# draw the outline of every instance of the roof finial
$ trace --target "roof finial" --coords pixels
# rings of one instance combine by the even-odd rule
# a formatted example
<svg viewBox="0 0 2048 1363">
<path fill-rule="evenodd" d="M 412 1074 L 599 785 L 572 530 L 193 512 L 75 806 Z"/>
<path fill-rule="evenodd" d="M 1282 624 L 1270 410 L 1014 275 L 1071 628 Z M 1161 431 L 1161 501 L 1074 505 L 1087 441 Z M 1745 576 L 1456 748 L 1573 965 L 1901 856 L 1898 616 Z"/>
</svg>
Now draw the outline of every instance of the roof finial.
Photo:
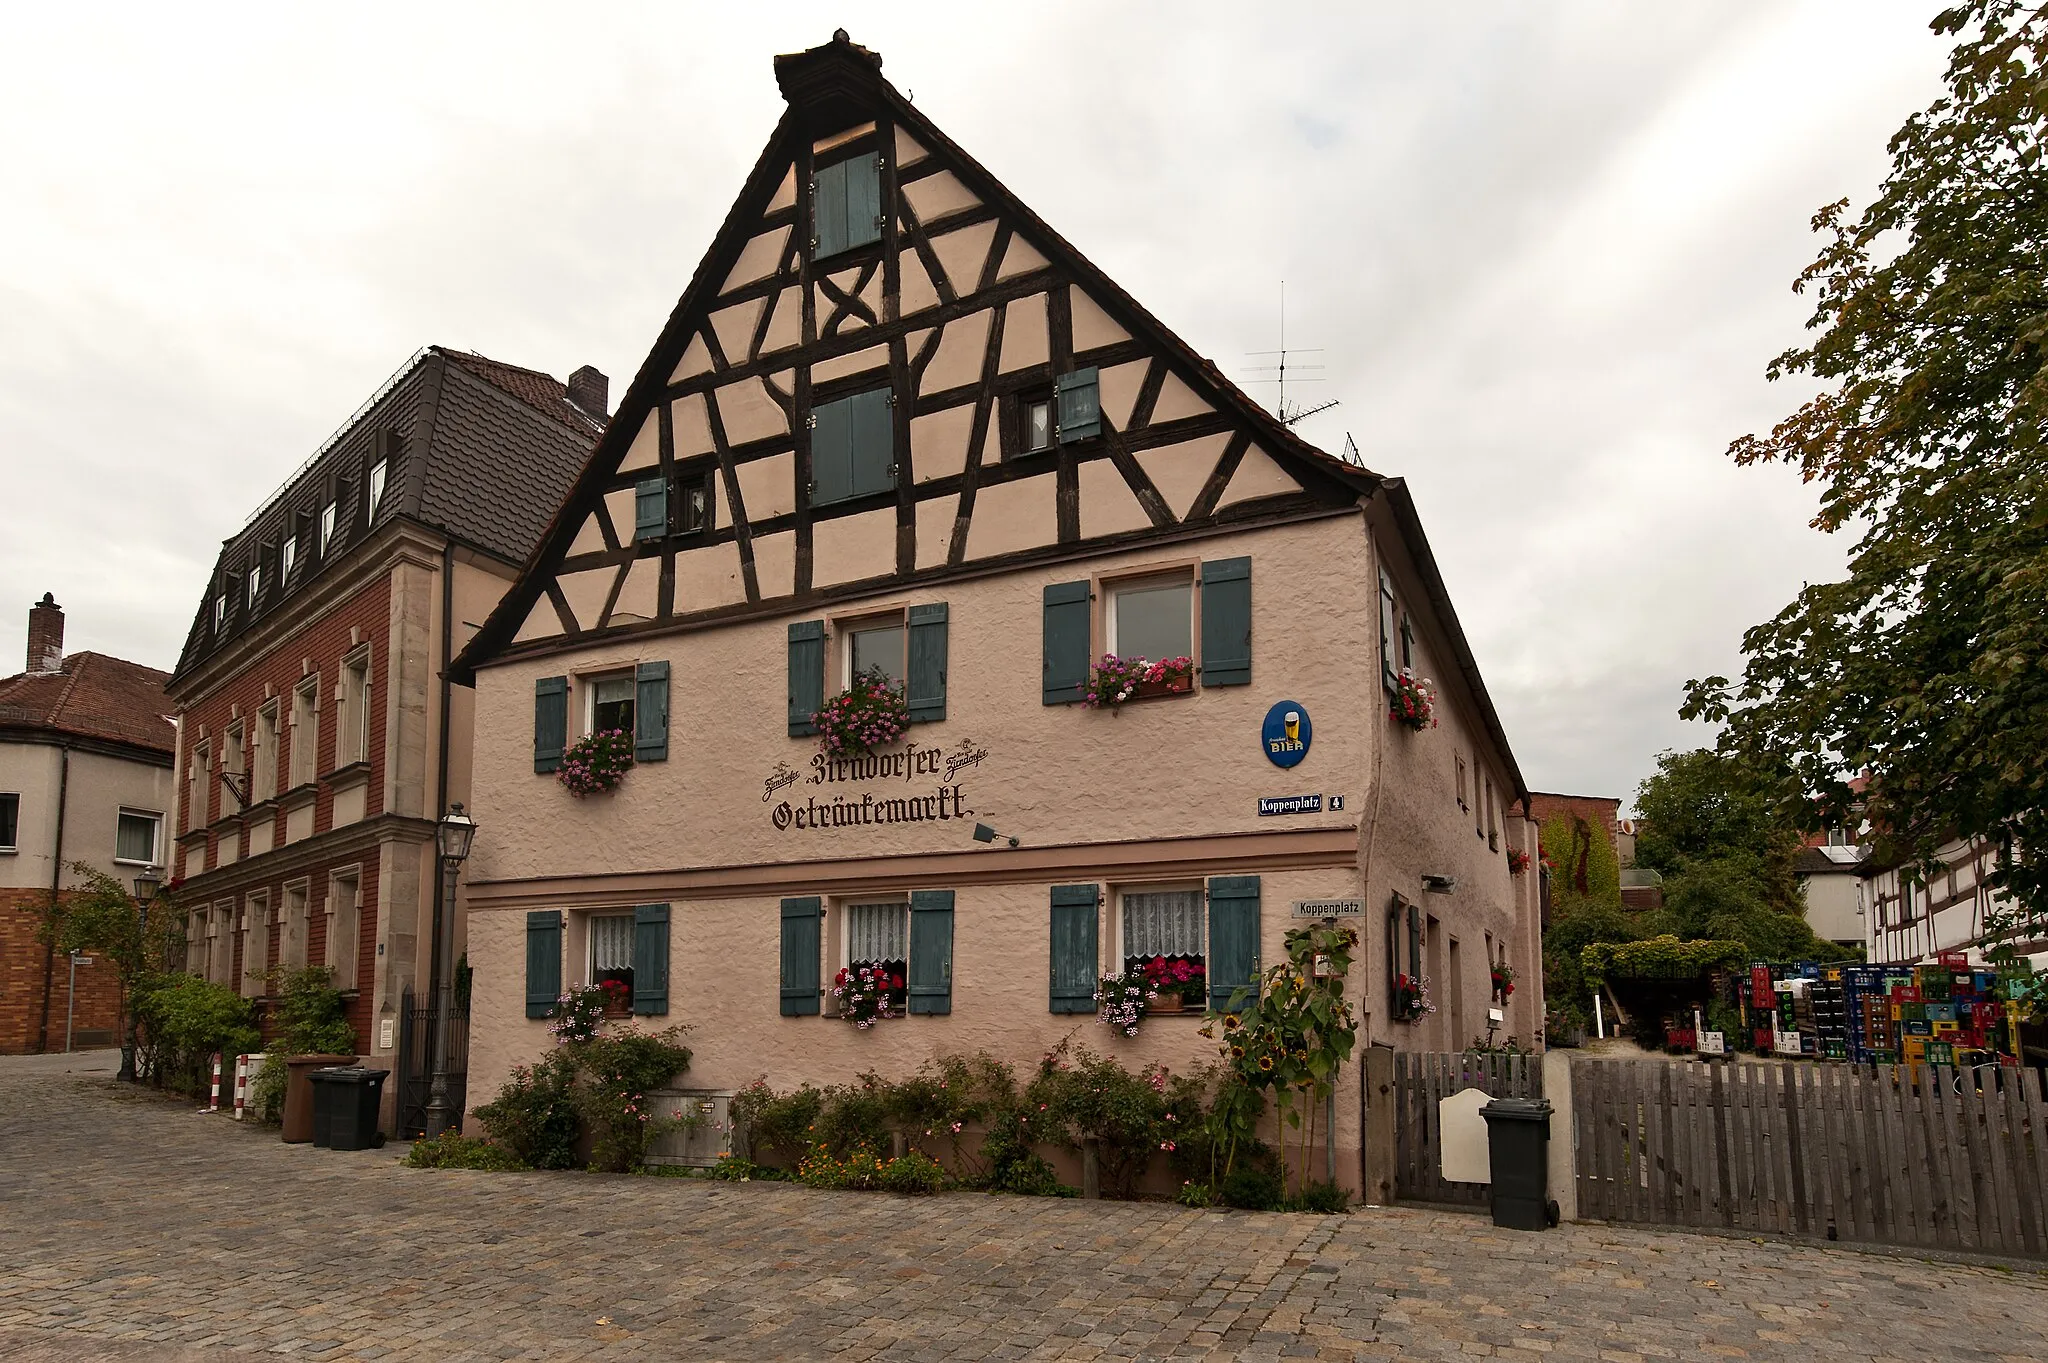
<svg viewBox="0 0 2048 1363">
<path fill-rule="evenodd" d="M 834 42 L 841 44 L 850 44 L 850 37 L 847 30 L 843 28 L 839 28 L 834 30 L 832 37 Z"/>
</svg>

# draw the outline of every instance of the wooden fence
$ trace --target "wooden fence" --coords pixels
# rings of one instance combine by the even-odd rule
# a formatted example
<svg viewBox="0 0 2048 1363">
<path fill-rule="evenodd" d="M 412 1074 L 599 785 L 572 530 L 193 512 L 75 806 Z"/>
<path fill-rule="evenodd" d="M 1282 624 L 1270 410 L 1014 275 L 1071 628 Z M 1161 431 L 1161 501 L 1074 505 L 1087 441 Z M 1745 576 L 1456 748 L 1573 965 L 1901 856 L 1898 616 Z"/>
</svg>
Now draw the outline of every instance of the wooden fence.
<svg viewBox="0 0 2048 1363">
<path fill-rule="evenodd" d="M 1441 1175 L 1439 1102 L 1465 1089 L 1479 1088 L 1491 1097 L 1542 1097 L 1542 1072 L 1540 1056 L 1516 1055 L 1397 1052 L 1394 1056 L 1395 1195 L 1401 1200 L 1484 1205 L 1490 1192 L 1487 1184 L 1446 1182 Z"/>
<path fill-rule="evenodd" d="M 1823 1236 L 1844 1240 L 2023 1255 L 2048 1255 L 2048 1100 L 2039 1071 L 2001 1068 L 1666 1063 L 1653 1061 L 1574 1060 L 1572 1068 L 1576 1185 L 1581 1218 Z"/>
</svg>

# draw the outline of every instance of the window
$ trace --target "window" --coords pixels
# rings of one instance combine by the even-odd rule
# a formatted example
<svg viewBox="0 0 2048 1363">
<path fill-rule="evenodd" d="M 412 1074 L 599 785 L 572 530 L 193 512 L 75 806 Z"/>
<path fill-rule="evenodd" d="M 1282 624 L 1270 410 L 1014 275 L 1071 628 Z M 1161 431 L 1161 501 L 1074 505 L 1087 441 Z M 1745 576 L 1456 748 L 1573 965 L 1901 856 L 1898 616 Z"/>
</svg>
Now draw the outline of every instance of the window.
<svg viewBox="0 0 2048 1363">
<path fill-rule="evenodd" d="M 214 600 L 213 627 L 216 632 L 222 631 L 225 627 L 228 605 L 228 598 L 226 592 L 220 592 Z"/>
<path fill-rule="evenodd" d="M 1205 889 L 1195 886 L 1125 891 L 1121 893 L 1121 957 L 1124 974 L 1140 973 L 1162 996 L 1175 994 L 1200 1006 L 1207 993 Z"/>
<path fill-rule="evenodd" d="M 1037 453 L 1052 449 L 1054 444 L 1053 400 L 1050 394 L 1041 393 L 1020 398 L 1018 406 L 1018 450 L 1024 454 Z"/>
<path fill-rule="evenodd" d="M 0 852 L 13 852 L 17 850 L 19 800 L 19 793 L 0 793 Z"/>
<path fill-rule="evenodd" d="M 371 695 L 369 673 L 369 655 L 366 649 L 343 661 L 340 680 L 337 744 L 337 761 L 340 766 L 367 760 L 369 753 L 369 716 Z"/>
<path fill-rule="evenodd" d="M 318 694 L 318 677 L 307 677 L 294 689 L 291 714 L 290 785 L 294 788 L 310 784 L 316 779 L 318 724 L 317 712 Z"/>
<path fill-rule="evenodd" d="M 1058 376 L 1055 381 L 1056 425 L 1055 434 L 1058 444 L 1070 444 L 1099 436 L 1101 432 L 1098 371 L 1094 366 Z"/>
<path fill-rule="evenodd" d="M 587 685 L 588 711 L 586 718 L 589 732 L 621 731 L 630 735 L 634 730 L 635 680 L 629 673 L 592 679 Z"/>
<path fill-rule="evenodd" d="M 288 968 L 302 968 L 307 964 L 308 954 L 309 886 L 305 881 L 284 887 L 283 895 L 283 910 L 280 922 L 279 965 Z"/>
<path fill-rule="evenodd" d="M 222 758 L 223 814 L 239 812 L 246 807 L 248 791 L 244 775 L 245 769 L 244 729 L 238 721 L 227 730 L 223 740 Z M 227 806 L 230 798 L 235 802 L 232 810 Z"/>
<path fill-rule="evenodd" d="M 699 533 L 712 528 L 711 473 L 707 470 L 692 474 L 685 474 L 678 479 L 676 516 L 678 533 L 685 534 Z"/>
<path fill-rule="evenodd" d="M 1185 575 L 1170 579 L 1153 579 L 1116 587 L 1111 590 L 1105 640 L 1108 651 L 1123 657 L 1157 660 L 1192 656 L 1193 581 Z"/>
<path fill-rule="evenodd" d="M 1830 847 L 1844 847 L 1852 845 L 1848 842 L 1846 831 L 1841 825 L 1831 826 L 1827 831 L 1826 845 Z"/>
<path fill-rule="evenodd" d="M 856 674 L 879 669 L 899 689 L 905 684 L 905 630 L 900 615 L 881 620 L 858 623 L 847 629 L 847 684 Z"/>
<path fill-rule="evenodd" d="M 1398 629 L 1396 600 L 1390 579 L 1384 571 L 1380 575 L 1380 633 L 1383 686 L 1390 691 L 1396 688 L 1399 670 L 1396 661 L 1396 641 Z"/>
<path fill-rule="evenodd" d="M 1457 803 L 1460 810 L 1466 810 L 1468 806 L 1466 794 L 1466 769 L 1465 762 L 1462 756 L 1455 757 Z"/>
<path fill-rule="evenodd" d="M 321 509 L 319 515 L 319 549 L 324 557 L 334 539 L 337 527 L 338 515 L 338 504 L 330 500 Z"/>
<path fill-rule="evenodd" d="M 814 227 L 812 244 L 814 258 L 826 258 L 882 239 L 880 157 L 872 152 L 818 168 L 812 182 Z"/>
<path fill-rule="evenodd" d="M 344 992 L 358 989 L 357 965 L 360 924 L 360 877 L 356 871 L 336 873 L 330 881 L 326 910 L 327 917 L 324 962 L 332 972 L 333 987 Z"/>
<path fill-rule="evenodd" d="M 811 494 L 813 504 L 820 506 L 890 490 L 895 486 L 893 392 L 883 386 L 818 404 L 813 410 L 810 429 L 812 469 Z"/>
<path fill-rule="evenodd" d="M 258 709 L 252 756 L 251 794 L 253 803 L 262 803 L 276 797 L 279 702 L 272 700 Z"/>
<path fill-rule="evenodd" d="M 888 982 L 885 994 L 887 1012 L 900 1013 L 906 1009 L 909 947 L 909 904 L 903 901 L 850 903 L 844 909 L 846 963 L 851 972 L 866 967 L 886 974 Z"/>
<path fill-rule="evenodd" d="M 262 564 L 259 560 L 251 563 L 246 580 L 247 601 L 252 610 L 258 600 L 262 586 Z"/>
<path fill-rule="evenodd" d="M 1400 656 L 1401 666 L 1405 669 L 1413 669 L 1415 665 L 1414 658 L 1414 643 L 1415 637 L 1411 619 L 1404 616 L 1400 629 Z"/>
<path fill-rule="evenodd" d="M 388 457 L 375 462 L 370 469 L 367 482 L 367 518 L 374 518 L 380 507 L 387 483 L 390 461 Z"/>
<path fill-rule="evenodd" d="M 191 752 L 187 774 L 188 784 L 186 803 L 185 829 L 189 831 L 203 827 L 208 821 L 208 808 L 210 751 L 203 733 Z"/>
<path fill-rule="evenodd" d="M 296 557 L 298 538 L 295 534 L 284 540 L 280 548 L 279 567 L 279 578 L 281 584 L 288 581 L 296 565 Z"/>
<path fill-rule="evenodd" d="M 618 1015 L 630 1014 L 633 1000 L 635 919 L 633 913 L 594 915 L 589 922 L 590 982 L 606 990 L 606 1012 Z"/>
<path fill-rule="evenodd" d="M 268 970 L 269 905 L 267 892 L 256 892 L 247 897 L 241 923 L 241 955 L 243 966 L 238 990 L 246 997 L 255 998 L 265 995 L 267 982 L 264 978 Z"/>
<path fill-rule="evenodd" d="M 146 865 L 156 864 L 162 814 L 123 809 L 118 814 L 115 859 L 119 862 Z"/>
<path fill-rule="evenodd" d="M 207 932 L 206 978 L 211 982 L 232 987 L 234 983 L 232 979 L 236 909 L 234 902 L 230 900 L 216 903 L 209 917 Z"/>
</svg>

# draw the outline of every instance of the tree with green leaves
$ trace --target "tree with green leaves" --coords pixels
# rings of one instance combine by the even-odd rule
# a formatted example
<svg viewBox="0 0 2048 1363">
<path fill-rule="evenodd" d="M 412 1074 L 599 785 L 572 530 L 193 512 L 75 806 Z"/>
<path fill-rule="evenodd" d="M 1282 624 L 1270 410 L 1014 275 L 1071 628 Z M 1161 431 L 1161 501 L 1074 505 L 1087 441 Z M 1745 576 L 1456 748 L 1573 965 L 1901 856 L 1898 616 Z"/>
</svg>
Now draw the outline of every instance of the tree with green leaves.
<svg viewBox="0 0 2048 1363">
<path fill-rule="evenodd" d="M 149 984 L 183 958 L 184 924 L 167 897 L 139 903 L 120 882 L 84 862 L 73 862 L 69 868 L 84 884 L 59 898 L 44 920 L 43 939 L 61 952 L 96 952 L 114 969 L 123 1023 L 122 1061 L 118 1078 L 133 1082 L 136 1078 L 137 1029 L 141 1000 Z"/>
<path fill-rule="evenodd" d="M 1858 534 L 1845 580 L 1808 586 L 1779 615 L 1744 634 L 1744 675 L 1689 682 L 1683 715 L 1727 724 L 1722 747 L 1794 778 L 1784 810 L 1805 829 L 1854 821 L 1851 778 L 1863 771 L 1877 857 L 1933 870 L 1948 839 L 1985 839 L 1997 852 L 1996 878 L 2023 908 L 2013 932 L 2032 932 L 2048 912 L 2048 531 L 2048 79 L 2048 7 L 2011 0 L 1971 0 L 1941 12 L 1932 28 L 1955 39 L 1942 99 L 1909 119 L 1891 142 L 1892 168 L 1873 203 L 1853 219 L 1845 199 L 1820 210 L 1812 224 L 1826 243 L 1794 287 L 1815 297 L 1809 341 L 1776 358 L 1769 377 L 1808 376 L 1820 390 L 1767 434 L 1738 438 L 1729 451 L 1738 464 L 1789 463 L 1822 491 L 1817 528 Z"/>
</svg>

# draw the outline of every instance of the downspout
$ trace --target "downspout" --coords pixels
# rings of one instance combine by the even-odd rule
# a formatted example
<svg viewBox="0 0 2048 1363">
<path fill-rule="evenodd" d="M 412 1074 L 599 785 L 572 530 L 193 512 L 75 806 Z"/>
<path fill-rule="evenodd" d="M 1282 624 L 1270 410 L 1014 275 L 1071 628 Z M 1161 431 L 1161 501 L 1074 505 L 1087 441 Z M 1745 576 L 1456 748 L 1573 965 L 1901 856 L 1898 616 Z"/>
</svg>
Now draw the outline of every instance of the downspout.
<svg viewBox="0 0 2048 1363">
<path fill-rule="evenodd" d="M 451 660 L 453 593 L 452 586 L 453 540 L 444 538 L 441 566 L 441 624 L 439 684 L 440 689 L 436 792 L 439 806 L 434 815 L 437 820 L 449 808 L 450 728 L 452 693 L 449 666 Z M 452 972 L 454 963 L 441 961 L 441 921 L 443 913 L 452 913 L 452 905 L 445 903 L 444 887 L 445 877 L 436 873 L 434 880 L 434 945 L 430 955 L 429 994 L 438 989 L 443 969 Z"/>
<path fill-rule="evenodd" d="M 60 783 L 54 843 L 52 876 L 49 894 L 49 914 L 53 920 L 58 907 L 63 873 L 63 850 L 68 789 L 69 747 L 60 745 Z M 54 974 L 54 940 L 46 943 L 42 1004 L 37 1047 L 38 1054 L 47 1052 L 49 1023 Z"/>
</svg>

